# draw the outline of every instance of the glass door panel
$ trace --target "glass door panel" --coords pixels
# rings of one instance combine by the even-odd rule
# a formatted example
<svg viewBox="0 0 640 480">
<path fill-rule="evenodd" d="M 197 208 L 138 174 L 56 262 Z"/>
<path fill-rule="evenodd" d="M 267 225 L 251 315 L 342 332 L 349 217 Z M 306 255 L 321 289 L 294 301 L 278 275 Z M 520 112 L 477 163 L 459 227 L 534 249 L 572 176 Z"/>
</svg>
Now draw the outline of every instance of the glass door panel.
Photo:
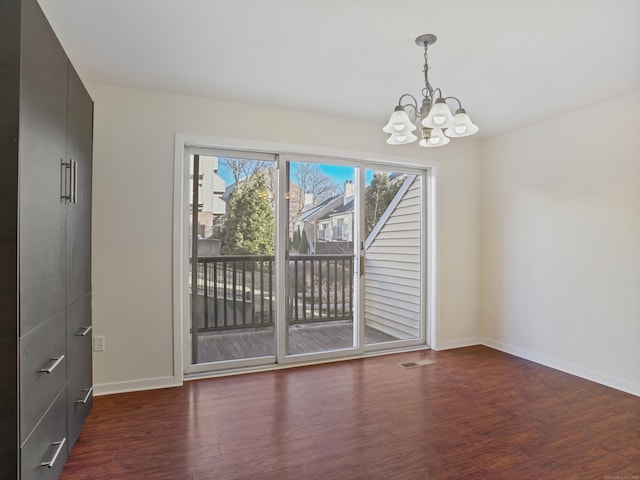
<svg viewBox="0 0 640 480">
<path fill-rule="evenodd" d="M 243 158 L 241 151 L 229 156 L 212 151 L 206 155 L 190 154 L 190 236 L 189 240 L 191 317 L 190 328 L 191 365 L 207 363 L 249 359 L 275 355 L 275 328 L 276 284 L 274 276 L 275 268 L 275 194 L 276 164 L 273 156 L 247 154 Z"/>
<path fill-rule="evenodd" d="M 422 227 L 423 217 L 421 179 L 419 175 L 403 173 L 399 171 L 365 170 L 364 220 L 365 224 L 364 287 L 364 304 L 365 344 L 382 346 L 403 341 L 421 339 L 424 330 L 422 268 Z"/>
<path fill-rule="evenodd" d="M 287 163 L 288 189 L 287 297 L 286 334 L 286 355 L 318 353 L 357 348 L 358 344 L 356 333 L 354 275 L 355 249 L 359 236 L 355 220 L 357 204 L 355 182 L 356 169 L 353 167 L 291 161 Z"/>
</svg>

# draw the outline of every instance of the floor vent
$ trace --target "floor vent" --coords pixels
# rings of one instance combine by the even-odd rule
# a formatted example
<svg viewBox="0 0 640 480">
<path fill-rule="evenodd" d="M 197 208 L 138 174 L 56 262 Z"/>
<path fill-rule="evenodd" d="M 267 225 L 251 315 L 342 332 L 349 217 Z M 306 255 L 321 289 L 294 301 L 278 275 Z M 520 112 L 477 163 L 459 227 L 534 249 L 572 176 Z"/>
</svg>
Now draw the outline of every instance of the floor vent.
<svg viewBox="0 0 640 480">
<path fill-rule="evenodd" d="M 419 361 L 413 362 L 402 363 L 398 365 L 404 368 L 413 368 L 421 366 L 430 365 L 435 363 L 436 362 L 428 359 L 424 359 Z"/>
</svg>

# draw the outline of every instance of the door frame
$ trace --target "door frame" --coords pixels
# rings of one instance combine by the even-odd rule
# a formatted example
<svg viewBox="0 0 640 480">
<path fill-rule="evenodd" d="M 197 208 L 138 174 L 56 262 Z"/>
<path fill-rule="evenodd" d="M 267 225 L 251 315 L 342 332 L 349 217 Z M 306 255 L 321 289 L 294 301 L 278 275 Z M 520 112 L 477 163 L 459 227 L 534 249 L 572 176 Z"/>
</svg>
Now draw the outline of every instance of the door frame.
<svg viewBox="0 0 640 480">
<path fill-rule="evenodd" d="M 353 277 L 354 287 L 354 310 L 353 321 L 354 335 L 359 337 L 358 346 L 344 349 L 289 355 L 285 352 L 289 325 L 286 321 L 287 313 L 288 276 L 284 275 L 285 281 L 280 282 L 278 293 L 278 298 L 283 299 L 279 303 L 282 309 L 277 311 L 277 318 L 286 319 L 282 322 L 285 328 L 276 329 L 278 338 L 277 347 L 277 363 L 283 365 L 298 364 L 302 362 L 314 362 L 331 361 L 364 354 L 364 331 L 360 324 L 359 318 L 362 311 L 362 282 L 358 281 L 359 273 L 359 254 L 357 246 L 362 235 L 360 206 L 362 202 L 363 182 L 364 177 L 362 165 L 362 161 L 347 157 L 341 157 L 337 162 L 335 156 L 329 157 L 316 154 L 288 153 L 280 153 L 280 172 L 279 185 L 288 185 L 287 168 L 281 168 L 290 162 L 319 164 L 352 167 L 356 174 L 355 179 L 356 196 L 354 204 L 354 229 L 358 228 L 358 234 L 354 236 L 354 268 Z M 279 202 L 278 206 L 282 208 L 279 218 L 283 219 L 279 231 L 287 231 L 288 214 L 285 202 Z M 287 270 L 286 255 L 279 255 L 275 254 L 280 268 L 283 272 Z M 283 237 L 277 246 L 277 251 L 282 252 L 286 250 L 287 237 Z"/>
<path fill-rule="evenodd" d="M 438 319 L 437 290 L 438 269 L 437 256 L 437 227 L 439 162 L 407 157 L 392 156 L 327 148 L 183 133 L 177 132 L 175 136 L 174 153 L 173 238 L 173 355 L 174 377 L 178 383 L 182 383 L 186 376 L 213 376 L 257 370 L 272 369 L 347 358 L 360 358 L 368 354 L 363 343 L 363 331 L 359 331 L 361 348 L 346 350 L 344 356 L 332 355 L 330 359 L 326 353 L 252 358 L 244 362 L 228 361 L 230 369 L 212 371 L 208 369 L 192 368 L 185 374 L 185 369 L 189 364 L 184 347 L 185 325 L 188 330 L 189 307 L 188 278 L 188 242 L 183 235 L 189 220 L 188 203 L 185 198 L 189 191 L 189 159 L 186 153 L 186 147 L 200 147 L 210 149 L 234 150 L 279 155 L 279 167 L 288 159 L 296 160 L 305 159 L 326 163 L 328 159 L 336 160 L 336 164 L 361 167 L 357 187 L 358 195 L 363 198 L 365 168 L 389 168 L 400 167 L 404 170 L 412 170 L 421 172 L 423 201 L 426 205 L 422 228 L 425 240 L 423 260 L 424 278 L 423 285 L 426 322 L 419 348 L 428 348 L 436 343 Z M 286 267 L 284 255 L 277 255 L 287 239 L 276 236 L 276 276 Z M 277 201 L 276 212 L 277 231 L 283 231 L 281 223 L 286 222 L 285 201 Z M 285 351 L 282 344 L 286 332 L 276 329 L 276 353 Z M 277 316 L 284 314 L 285 302 L 279 301 L 276 305 Z M 358 309 L 362 308 L 362 281 L 358 291 Z M 278 168 L 280 185 L 286 174 L 283 168 Z M 279 295 L 285 288 L 284 282 L 280 282 Z M 385 353 L 383 349 L 377 349 L 373 354 Z"/>
</svg>

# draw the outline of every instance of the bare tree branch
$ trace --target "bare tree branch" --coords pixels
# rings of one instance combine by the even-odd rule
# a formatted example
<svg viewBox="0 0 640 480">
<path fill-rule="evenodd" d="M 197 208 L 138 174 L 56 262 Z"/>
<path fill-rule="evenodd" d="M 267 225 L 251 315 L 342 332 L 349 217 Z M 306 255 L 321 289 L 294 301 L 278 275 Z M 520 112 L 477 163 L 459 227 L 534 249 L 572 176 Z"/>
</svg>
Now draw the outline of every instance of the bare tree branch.
<svg viewBox="0 0 640 480">
<path fill-rule="evenodd" d="M 318 165 L 307 163 L 299 163 L 296 167 L 293 180 L 301 189 L 305 193 L 309 193 L 313 195 L 315 201 L 319 202 L 331 196 L 339 194 L 341 190 L 337 182 L 321 170 Z"/>
</svg>

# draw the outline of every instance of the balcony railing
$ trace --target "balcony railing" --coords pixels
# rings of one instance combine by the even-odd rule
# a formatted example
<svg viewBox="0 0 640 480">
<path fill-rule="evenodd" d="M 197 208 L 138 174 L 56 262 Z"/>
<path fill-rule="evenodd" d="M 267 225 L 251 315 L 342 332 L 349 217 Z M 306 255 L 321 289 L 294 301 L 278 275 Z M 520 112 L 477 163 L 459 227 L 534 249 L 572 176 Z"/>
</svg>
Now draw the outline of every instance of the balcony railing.
<svg viewBox="0 0 640 480">
<path fill-rule="evenodd" d="M 192 316 L 200 331 L 212 331 L 268 327 L 274 325 L 276 303 L 275 298 L 276 294 L 274 256 L 264 255 L 250 255 L 246 256 L 226 255 L 222 256 L 201 257 L 197 259 L 197 290 L 192 292 Z M 337 255 L 302 255 L 290 256 L 287 275 L 289 288 L 287 315 L 289 324 L 295 324 L 353 319 L 353 255 Z"/>
</svg>

